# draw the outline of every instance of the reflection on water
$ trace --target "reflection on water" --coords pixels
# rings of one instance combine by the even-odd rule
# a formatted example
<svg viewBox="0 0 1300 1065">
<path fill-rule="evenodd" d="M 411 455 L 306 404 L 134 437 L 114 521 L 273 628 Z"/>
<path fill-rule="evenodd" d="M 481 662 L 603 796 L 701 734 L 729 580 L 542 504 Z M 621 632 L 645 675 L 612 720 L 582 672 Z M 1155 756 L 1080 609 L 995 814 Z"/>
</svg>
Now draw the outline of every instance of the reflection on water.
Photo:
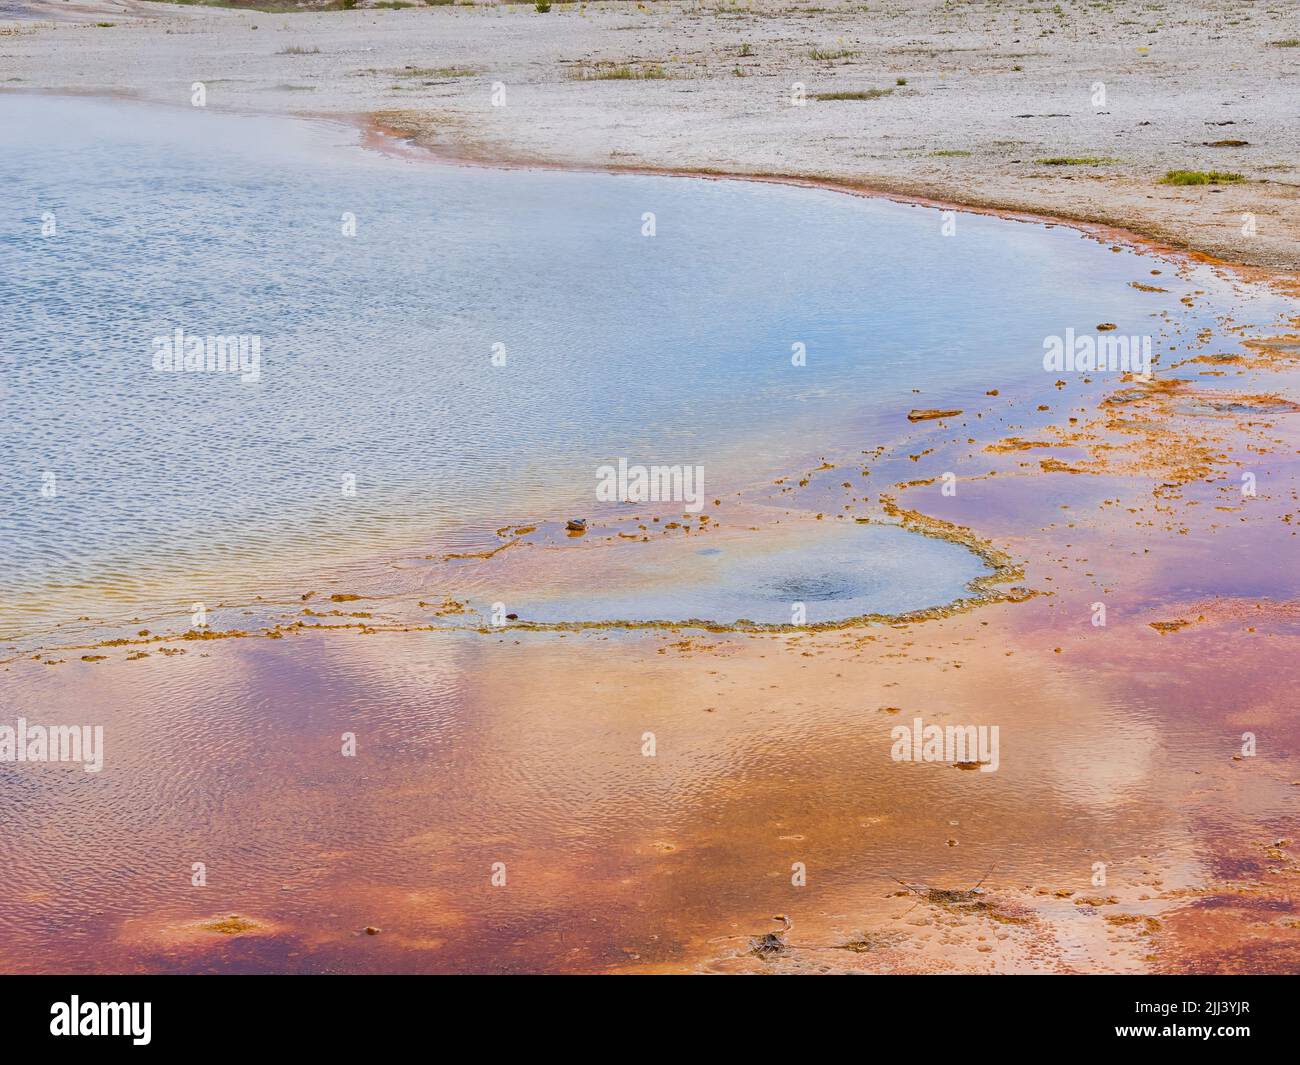
<svg viewBox="0 0 1300 1065">
<path fill-rule="evenodd" d="M 812 633 L 496 629 L 325 634 L 292 627 L 270 639 L 147 642 L 13 659 L 0 666 L 0 723 L 103 724 L 105 767 L 0 764 L 0 971 L 485 971 L 767 966 L 746 945 L 783 913 L 816 967 L 962 969 L 1148 966 L 1156 944 L 1132 933 L 1227 869 L 1266 892 L 1295 803 L 1296 577 L 1278 570 L 1293 546 L 1294 471 L 1261 445 L 1250 453 L 1263 491 L 1225 518 L 1224 481 L 1198 475 L 1177 487 L 1120 478 L 1045 477 L 1015 452 L 993 477 L 987 441 L 1046 424 L 1058 391 L 1037 369 L 1042 336 L 1101 319 L 1135 332 L 1157 306 L 1191 330 L 1219 307 L 1177 309 L 1190 280 L 1168 277 L 1162 304 L 1127 286 L 1152 263 L 1064 232 L 964 217 L 958 230 L 980 239 L 940 243 L 928 212 L 802 190 L 658 179 L 457 171 L 337 151 L 351 134 L 315 126 L 151 111 L 147 126 L 126 105 L 0 98 L 0 173 L 28 215 L 0 220 L 0 305 L 17 340 L 1 428 L 0 590 L 10 618 L 135 610 L 174 581 L 301 618 L 364 618 L 417 601 L 424 622 L 461 579 L 476 619 L 498 598 L 524 621 L 666 616 L 786 621 L 796 600 L 814 621 L 869 609 L 917 609 L 954 596 L 984 565 L 961 546 L 851 519 L 866 507 L 863 482 L 919 486 L 903 503 L 977 529 L 1026 557 L 1027 584 L 1049 594 L 934 621 Z M 594 466 L 618 456 L 706 464 L 713 517 L 686 530 L 590 505 Z M 176 326 L 263 336 L 267 358 L 259 384 L 148 371 L 149 338 Z M 998 772 L 890 760 L 891 728 L 919 716 L 934 724 L 1001 729 Z M 856 464 L 920 405 L 971 407 L 965 418 L 860 471 Z M 373 602 L 326 594 L 346 561 L 410 545 Z M 553 520 L 530 541 L 487 558 L 427 559 L 423 553 L 504 543 L 498 526 L 541 513 Z M 916 895 L 916 884 L 958 890 L 979 883 L 1012 912 L 953 914 Z M 797 500 L 783 477 L 810 455 L 820 475 Z M 1234 758 L 1244 729 L 1264 736 L 1259 759 Z M 594 517 L 586 535 L 565 537 L 568 508 Z M 213 610 L 219 628 L 245 624 L 243 604 Z M 1187 616 L 1188 627 L 1166 638 L 1147 622 Z M 58 241 L 36 235 L 47 207 L 59 217 Z M 657 211 L 659 237 L 639 237 L 641 211 Z M 941 495 L 939 474 L 962 471 L 960 493 Z M 723 488 L 766 486 L 755 507 Z M 1109 627 L 1089 623 L 1098 598 L 1112 607 Z M 790 367 L 793 342 L 807 343 L 809 366 Z M 338 235 L 343 212 L 357 215 L 357 237 Z M 488 368 L 494 342 L 510 351 L 505 367 Z M 357 474 L 357 496 L 337 492 L 344 472 Z M 239 935 L 208 927 L 237 913 Z"/>
<path fill-rule="evenodd" d="M 960 239 L 942 238 L 934 212 L 815 190 L 666 178 L 460 169 L 357 151 L 353 129 L 123 103 L 0 95 L 0 176 L 13 209 L 0 215 L 0 302 L 6 349 L 0 468 L 0 598 L 4 631 L 28 632 L 40 621 L 133 614 L 183 603 L 276 596 L 297 576 L 383 553 L 481 546 L 495 526 L 594 510 L 595 467 L 615 459 L 704 465 L 710 495 L 781 472 L 850 423 L 864 444 L 889 438 L 910 406 L 962 404 L 997 381 L 1007 394 L 1041 385 L 1041 338 L 1104 315 L 1128 333 L 1153 328 L 1151 297 L 1128 286 L 1146 265 L 1130 253 L 1110 254 L 1072 232 L 963 217 Z M 197 336 L 246 335 L 261 338 L 260 380 L 244 383 L 236 373 L 155 372 L 153 342 L 180 329 Z M 657 235 L 640 235 L 644 211 L 656 213 Z M 1190 285 L 1171 276 L 1169 306 Z M 806 366 L 791 365 L 793 346 L 804 345 Z"/>
<path fill-rule="evenodd" d="M 942 606 L 966 594 L 970 582 L 993 571 L 966 547 L 919 535 L 895 526 L 805 521 L 766 528 L 762 535 L 725 535 L 721 545 L 690 552 L 673 542 L 654 542 L 581 552 L 551 570 L 544 594 L 513 593 L 509 606 L 521 622 L 543 623 L 701 620 L 726 625 L 747 621 L 762 625 L 819 624 L 877 613 L 895 615 Z M 474 614 L 472 624 L 486 624 L 492 619 Z M 504 597 L 509 585 L 503 582 L 496 589 Z"/>
<path fill-rule="evenodd" d="M 1197 645 L 1198 668 L 1175 674 L 1182 651 L 1169 642 L 1138 648 L 1124 632 L 1071 659 L 1026 652 L 1018 639 L 969 615 L 915 632 L 883 630 L 867 645 L 844 633 L 812 646 L 814 660 L 781 637 L 706 636 L 686 648 L 675 635 L 434 634 L 231 642 L 166 660 L 46 668 L 27 662 L 7 681 L 5 713 L 53 722 L 105 721 L 107 762 L 99 775 L 64 766 L 0 766 L 6 825 L 0 836 L 0 969 L 89 970 L 496 971 L 676 964 L 743 953 L 745 936 L 767 930 L 771 913 L 792 914 L 801 937 L 836 943 L 867 927 L 907 938 L 913 954 L 928 925 L 898 893 L 898 880 L 967 888 L 989 872 L 996 897 L 1035 900 L 1037 888 L 1090 896 L 1093 861 L 1110 864 L 1108 890 L 1126 903 L 1199 883 L 1228 823 L 1286 807 L 1288 786 L 1272 765 L 1245 776 L 1221 745 L 1221 707 L 1239 681 L 1227 664 L 1270 680 L 1268 698 L 1296 679 L 1215 640 Z M 890 727 L 916 714 L 936 723 L 994 723 L 1002 729 L 1002 765 L 992 775 L 890 760 Z M 250 934 L 227 937 L 200 926 L 233 913 L 255 924 Z M 1145 668 L 1167 679 L 1131 700 L 1131 677 Z M 809 869 L 809 887 L 791 889 L 793 861 Z M 1070 899 L 1056 901 L 1076 923 L 1087 918 Z M 341 755 L 344 733 L 356 736 L 356 757 Z M 206 886 L 191 884 L 195 861 L 205 866 Z M 490 882 L 496 862 L 506 866 L 505 887 Z M 656 735 L 656 757 L 644 756 L 645 733 Z M 971 935 L 1008 931 L 976 922 Z"/>
</svg>

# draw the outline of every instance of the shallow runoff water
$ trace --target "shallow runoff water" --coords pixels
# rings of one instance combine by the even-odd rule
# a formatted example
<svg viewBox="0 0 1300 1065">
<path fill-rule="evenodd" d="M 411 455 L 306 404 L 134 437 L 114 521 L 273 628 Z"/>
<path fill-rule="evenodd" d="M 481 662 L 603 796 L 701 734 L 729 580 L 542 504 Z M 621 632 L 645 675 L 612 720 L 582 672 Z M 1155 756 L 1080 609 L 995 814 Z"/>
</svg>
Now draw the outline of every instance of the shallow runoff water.
<svg viewBox="0 0 1300 1065">
<path fill-rule="evenodd" d="M 888 439 L 910 407 L 959 406 L 995 379 L 1026 392 L 1044 389 L 1043 337 L 1109 320 L 1132 332 L 1153 330 L 1150 299 L 1130 285 L 1151 263 L 1066 230 L 968 215 L 946 236 L 939 211 L 817 190 L 735 181 L 457 167 L 360 147 L 355 127 L 110 101 L 0 94 L 0 315 L 4 322 L 0 433 L 0 640 L 75 618 L 122 619 L 149 609 L 188 610 L 191 600 L 272 598 L 306 573 L 336 570 L 358 560 L 483 546 L 503 524 L 599 514 L 596 467 L 618 461 L 703 467 L 705 497 L 788 472 L 850 425 L 860 440 Z M 795 548 L 769 551 L 755 581 L 724 560 L 699 562 L 702 601 L 669 604 L 689 616 L 759 617 L 794 590 L 815 602 L 841 597 L 848 613 L 924 608 L 955 597 L 984 566 L 962 548 L 910 534 L 849 529 L 830 545 L 827 567 L 810 567 Z M 231 337 L 231 371 L 169 369 L 189 338 Z M 575 621 L 635 609 L 633 590 L 603 587 L 589 611 L 570 597 L 538 615 Z"/>
</svg>

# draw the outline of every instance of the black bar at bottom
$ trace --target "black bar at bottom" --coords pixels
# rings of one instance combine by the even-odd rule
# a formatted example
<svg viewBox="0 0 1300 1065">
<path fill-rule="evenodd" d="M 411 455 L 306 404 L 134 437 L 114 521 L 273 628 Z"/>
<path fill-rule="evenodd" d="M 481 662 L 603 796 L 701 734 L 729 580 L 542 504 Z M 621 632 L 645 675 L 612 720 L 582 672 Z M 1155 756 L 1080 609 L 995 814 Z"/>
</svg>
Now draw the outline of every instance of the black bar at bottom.
<svg viewBox="0 0 1300 1065">
<path fill-rule="evenodd" d="M 663 1040 L 663 1053 L 719 1043 L 806 1042 L 810 1050 L 825 1040 L 844 1041 L 866 1052 L 892 1037 L 951 1050 L 1075 1048 L 1132 1045 L 1186 1049 L 1198 1045 L 1223 1053 L 1233 1046 L 1281 1050 L 1293 1043 L 1296 984 L 1290 977 L 1087 977 L 1053 976 L 963 977 L 879 977 L 816 983 L 783 979 L 711 981 L 705 987 L 667 978 L 531 980 L 527 978 L 351 976 L 13 976 L 0 979 L 6 1023 L 0 1033 L 3 1051 L 76 1049 L 80 1054 L 191 1050 L 321 1049 L 335 1055 L 352 1047 L 372 1054 L 429 1040 L 449 1051 L 463 1039 L 489 1053 L 515 1043 L 529 1049 L 598 1046 L 621 1026 L 643 1052 Z"/>
</svg>

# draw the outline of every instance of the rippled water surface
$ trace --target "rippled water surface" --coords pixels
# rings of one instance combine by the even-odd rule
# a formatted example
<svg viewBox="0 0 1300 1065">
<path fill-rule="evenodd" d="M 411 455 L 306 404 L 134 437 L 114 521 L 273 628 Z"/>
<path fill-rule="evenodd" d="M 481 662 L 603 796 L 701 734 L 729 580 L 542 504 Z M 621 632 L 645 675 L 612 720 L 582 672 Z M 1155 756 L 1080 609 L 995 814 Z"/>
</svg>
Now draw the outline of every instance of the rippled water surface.
<svg viewBox="0 0 1300 1065">
<path fill-rule="evenodd" d="M 0 596 L 4 631 L 20 633 L 74 617 L 127 617 L 149 605 L 275 595 L 295 576 L 379 554 L 475 545 L 504 523 L 594 511 L 595 466 L 615 460 L 705 466 L 707 494 L 777 473 L 817 450 L 835 427 L 850 424 L 867 440 L 892 435 L 910 406 L 959 404 L 997 379 L 1010 391 L 1041 385 L 1041 338 L 1105 314 L 1134 331 L 1151 319 L 1149 298 L 1128 286 L 1141 264 L 1131 253 L 1110 254 L 1072 232 L 963 216 L 957 237 L 941 237 L 937 212 L 820 191 L 725 181 L 458 168 L 358 149 L 354 128 L 80 99 L 0 96 L 0 309 L 4 322 L 4 417 L 0 419 Z M 253 334 L 261 340 L 260 376 L 155 371 L 154 337 Z M 879 590 L 893 596 L 905 564 Z M 806 366 L 791 365 L 795 344 L 807 351 Z M 643 236 L 645 214 L 655 215 L 655 236 Z"/>
<path fill-rule="evenodd" d="M 1188 344 L 1202 328 L 1242 325 L 1231 281 L 1047 227 L 962 215 L 948 238 L 935 211 L 768 184 L 457 168 L 358 148 L 355 128 L 0 93 L 0 353 L 0 636 L 86 616 L 57 649 L 0 662 L 0 723 L 103 727 L 103 767 L 0 761 L 0 971 L 594 971 L 643 967 L 778 970 L 750 947 L 780 913 L 811 968 L 1136 970 L 1177 954 L 1177 940 L 1132 935 L 1220 875 L 1285 890 L 1267 841 L 1294 837 L 1296 638 L 1291 413 L 1223 390 L 1295 391 L 1294 376 L 1206 377 L 1168 438 L 1080 428 L 1140 453 L 1135 478 L 1044 471 L 1038 450 L 990 453 L 987 443 L 1082 419 L 1110 381 L 1062 386 L 1041 368 L 1042 337 L 1103 322 L 1155 336 L 1157 357 L 1231 351 L 1231 340 Z M 950 602 L 988 568 L 963 545 L 876 523 L 889 492 L 901 506 L 972 529 L 1021 563 L 1029 597 L 943 617 L 818 631 L 739 633 L 704 627 L 526 629 L 527 623 L 640 619 L 787 622 L 796 601 L 814 622 Z M 595 466 L 618 459 L 705 467 L 704 514 L 595 501 Z M 152 339 L 178 328 L 197 334 L 257 334 L 263 345 L 259 378 L 154 371 Z M 1001 729 L 998 771 L 894 758 L 894 730 L 917 721 Z M 1259 496 L 1243 501 L 1235 467 L 1165 483 L 1166 451 L 1200 436 L 1258 473 Z M 902 885 L 985 890 L 1007 919 L 944 910 Z M 130 615 L 214 601 L 212 641 Z M 1252 952 L 1295 932 L 1284 902 L 1266 926 L 1241 920 Z M 1231 945 L 1220 953 L 1264 972 L 1296 967 Z M 963 408 L 960 420 L 908 422 L 912 407 Z M 1244 729 L 1260 735 L 1259 757 L 1235 758 Z M 521 625 L 485 623 L 500 599 Z"/>
<path fill-rule="evenodd" d="M 509 602 L 522 621 L 543 623 L 704 620 L 729 625 L 747 621 L 762 625 L 819 624 L 875 613 L 894 615 L 941 606 L 958 596 L 969 582 L 992 571 L 964 546 L 918 535 L 895 526 L 799 524 L 699 547 L 690 553 L 668 550 L 669 545 L 646 545 L 608 557 L 611 552 L 591 552 L 578 557 L 553 578 L 545 595 L 514 597 Z"/>
</svg>

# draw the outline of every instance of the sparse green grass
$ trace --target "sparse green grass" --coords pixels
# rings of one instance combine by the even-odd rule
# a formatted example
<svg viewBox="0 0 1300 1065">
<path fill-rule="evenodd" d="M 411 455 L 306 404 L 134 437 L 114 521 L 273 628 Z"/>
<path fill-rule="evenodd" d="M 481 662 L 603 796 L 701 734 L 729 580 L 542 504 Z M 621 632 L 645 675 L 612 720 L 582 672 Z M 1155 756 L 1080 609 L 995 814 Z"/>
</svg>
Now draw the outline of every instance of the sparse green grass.
<svg viewBox="0 0 1300 1065">
<path fill-rule="evenodd" d="M 1276 41 L 1269 42 L 1269 47 L 1284 48 L 1291 48 L 1300 47 L 1300 38 L 1288 38 Z"/>
<path fill-rule="evenodd" d="M 809 51 L 809 58 L 822 61 L 830 61 L 851 58 L 857 54 L 855 51 L 846 49 L 836 49 L 832 50 L 826 49 L 814 48 Z"/>
<path fill-rule="evenodd" d="M 1205 146 L 1220 148 L 1231 148 L 1249 146 L 1249 142 L 1241 139 L 1224 139 L 1211 142 L 1205 142 Z"/>
<path fill-rule="evenodd" d="M 393 10 L 413 7 L 414 4 L 405 0 L 380 0 L 371 6 L 377 9 L 388 9 Z"/>
<path fill-rule="evenodd" d="M 296 45 L 290 45 L 280 50 L 277 54 L 282 55 L 299 55 L 320 54 L 320 47 L 307 47 Z"/>
<path fill-rule="evenodd" d="M 898 77 L 895 82 L 896 86 L 907 86 L 907 77 Z"/>
<path fill-rule="evenodd" d="M 1166 173 L 1159 183 L 1180 186 L 1216 184 L 1231 184 L 1240 183 L 1246 180 L 1243 175 L 1230 172 L 1208 171 L 1174 170 Z"/>
<path fill-rule="evenodd" d="M 894 88 L 878 89 L 873 88 L 868 90 L 850 91 L 840 91 L 814 94 L 814 99 L 827 101 L 840 100 L 873 100 L 888 96 L 894 92 Z"/>
<path fill-rule="evenodd" d="M 930 153 L 931 157 L 942 158 L 963 158 L 972 156 L 971 151 L 957 149 L 936 150 Z"/>
<path fill-rule="evenodd" d="M 740 57 L 749 57 L 754 55 L 754 50 L 751 44 L 746 42 L 741 45 L 738 53 Z"/>
<path fill-rule="evenodd" d="M 438 79 L 468 77 L 477 74 L 476 69 L 457 67 L 431 68 L 408 66 L 399 70 L 392 71 L 392 76 L 400 78 L 419 78 Z"/>
<path fill-rule="evenodd" d="M 548 13 L 551 9 L 551 4 L 550 0 L 535 0 L 535 10 L 539 13 Z"/>
<path fill-rule="evenodd" d="M 1077 157 L 1060 156 L 1035 160 L 1039 165 L 1054 166 L 1096 166 L 1113 164 L 1116 160 L 1103 157 Z"/>
<path fill-rule="evenodd" d="M 669 77 L 661 64 L 632 65 L 611 63 L 597 63 L 592 68 L 580 67 L 573 76 L 577 80 L 663 80 Z"/>
</svg>

